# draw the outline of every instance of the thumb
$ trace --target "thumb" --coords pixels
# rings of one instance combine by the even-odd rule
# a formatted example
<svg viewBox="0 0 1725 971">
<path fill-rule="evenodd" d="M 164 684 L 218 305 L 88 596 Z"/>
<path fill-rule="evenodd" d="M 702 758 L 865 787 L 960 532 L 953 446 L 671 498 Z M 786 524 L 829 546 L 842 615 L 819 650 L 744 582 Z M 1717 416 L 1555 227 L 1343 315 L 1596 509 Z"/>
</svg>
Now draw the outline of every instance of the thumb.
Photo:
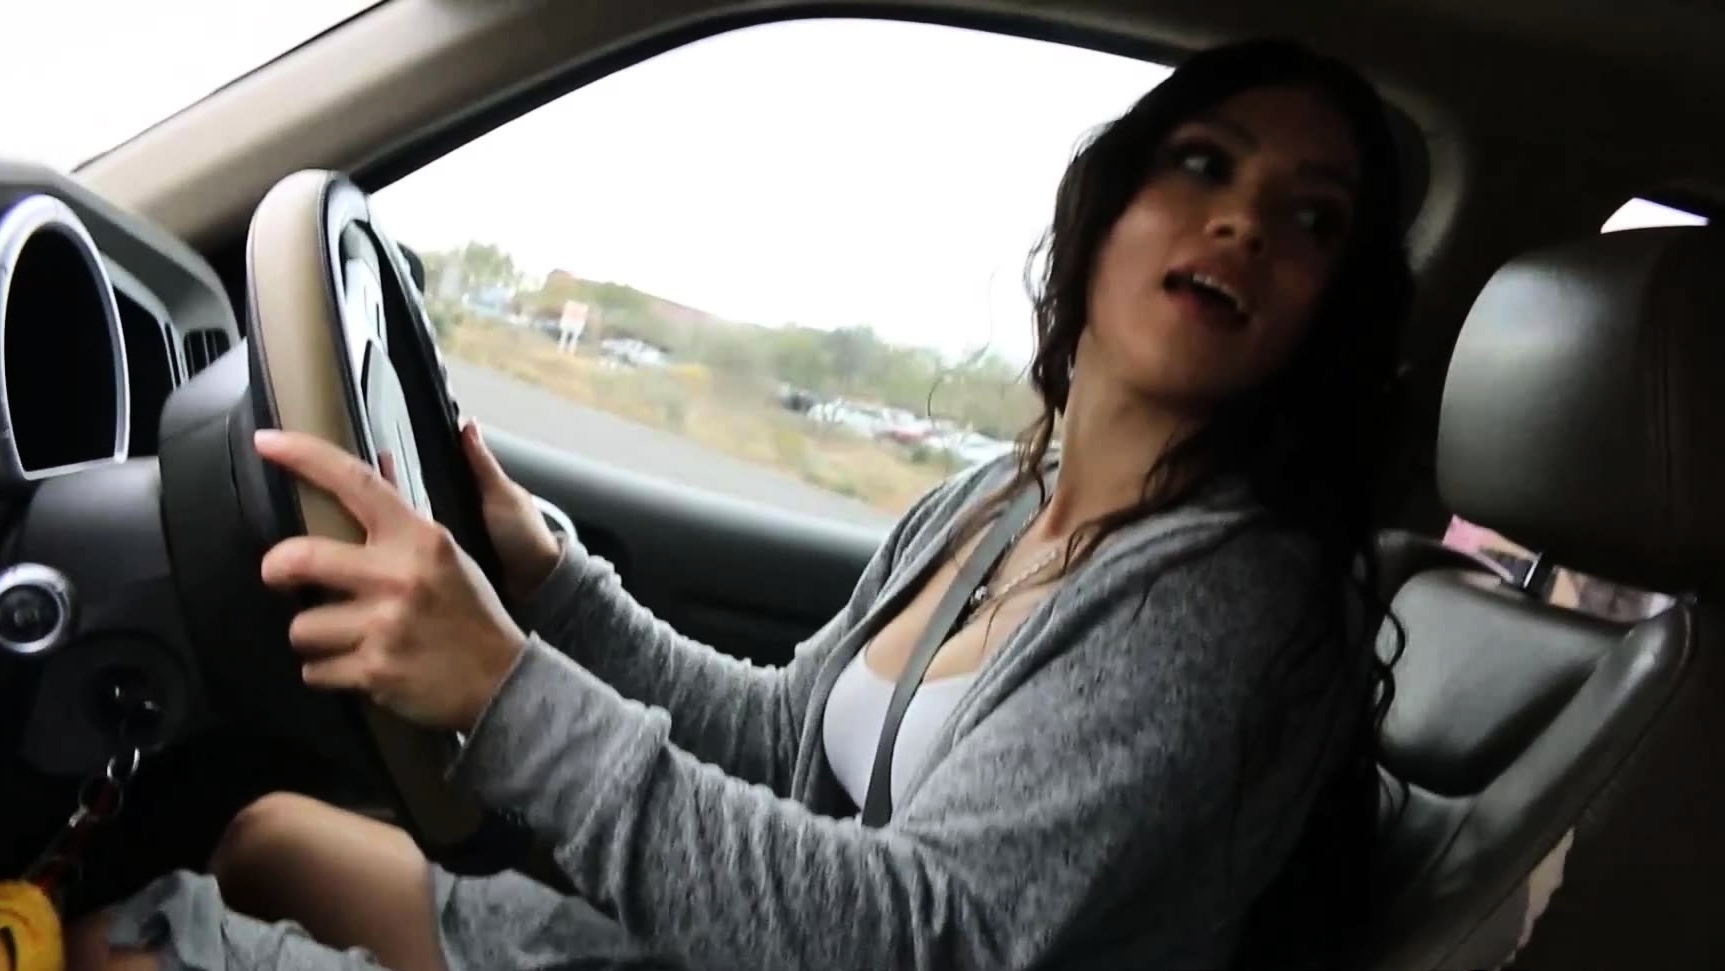
<svg viewBox="0 0 1725 971">
<path fill-rule="evenodd" d="M 471 467 L 482 489 L 488 491 L 507 484 L 510 480 L 497 459 L 484 442 L 477 422 L 469 418 L 462 424 L 461 435 L 464 449 Z"/>
</svg>

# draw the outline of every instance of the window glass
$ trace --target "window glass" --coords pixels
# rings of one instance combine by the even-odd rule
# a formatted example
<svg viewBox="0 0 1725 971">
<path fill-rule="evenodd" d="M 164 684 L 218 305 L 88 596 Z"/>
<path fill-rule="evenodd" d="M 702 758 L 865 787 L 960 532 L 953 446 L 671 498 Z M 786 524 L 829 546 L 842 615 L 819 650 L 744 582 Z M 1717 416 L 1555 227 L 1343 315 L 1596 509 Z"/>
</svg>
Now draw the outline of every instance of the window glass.
<svg viewBox="0 0 1725 971">
<path fill-rule="evenodd" d="M 1672 598 L 1662 593 L 1646 591 L 1557 567 L 1541 582 L 1541 595 L 1553 603 L 1614 620 L 1631 621 L 1653 616 L 1672 604 Z M 1535 554 L 1493 531 L 1454 517 L 1444 538 L 1444 544 L 1481 555 L 1503 566 L 1513 583 L 1525 584 L 1536 560 Z M 1708 217 L 1640 198 L 1631 200 L 1613 214 L 1600 229 L 1602 233 L 1638 228 L 1708 224 Z"/>
<path fill-rule="evenodd" d="M 1056 183 L 1082 134 L 1122 112 L 1169 72 L 1154 64 L 1062 45 L 932 25 L 818 19 L 760 26 L 708 38 L 619 71 L 488 134 L 375 194 L 380 219 L 427 262 L 429 301 L 462 406 L 485 423 L 628 468 L 794 511 L 871 524 L 888 523 L 923 490 L 961 467 L 1001 454 L 1039 408 L 1023 375 L 1032 347 L 1025 260 L 1049 220 Z"/>
<path fill-rule="evenodd" d="M 1612 232 L 1627 229 L 1685 225 L 1705 225 L 1709 223 L 1708 217 L 1641 198 L 1635 198 L 1624 204 L 1602 225 L 1601 232 Z"/>
<path fill-rule="evenodd" d="M 283 0 L 279 2 L 220 0 L 55 0 L 20 2 L 3 3 L 5 51 L 0 60 L 0 89 L 15 94 L 0 101 L 0 122 L 6 157 L 31 159 L 58 168 L 70 168 L 115 146 L 328 29 L 377 5 L 380 0 Z"/>
</svg>

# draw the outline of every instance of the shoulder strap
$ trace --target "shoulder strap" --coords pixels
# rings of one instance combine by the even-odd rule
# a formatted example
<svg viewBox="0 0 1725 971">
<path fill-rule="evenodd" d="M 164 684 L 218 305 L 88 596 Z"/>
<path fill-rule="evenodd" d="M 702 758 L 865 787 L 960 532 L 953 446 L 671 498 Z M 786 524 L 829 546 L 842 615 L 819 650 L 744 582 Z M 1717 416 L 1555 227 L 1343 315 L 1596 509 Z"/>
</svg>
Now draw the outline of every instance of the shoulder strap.
<svg viewBox="0 0 1725 971">
<path fill-rule="evenodd" d="M 861 819 L 864 826 L 879 827 L 892 816 L 891 783 L 893 757 L 900 724 L 936 653 L 948 638 L 964 606 L 1005 553 L 1014 536 L 1030 521 L 1042 504 L 1038 488 L 1032 485 L 1005 506 L 997 519 L 964 562 L 918 638 L 897 681 L 880 732 Z"/>
</svg>

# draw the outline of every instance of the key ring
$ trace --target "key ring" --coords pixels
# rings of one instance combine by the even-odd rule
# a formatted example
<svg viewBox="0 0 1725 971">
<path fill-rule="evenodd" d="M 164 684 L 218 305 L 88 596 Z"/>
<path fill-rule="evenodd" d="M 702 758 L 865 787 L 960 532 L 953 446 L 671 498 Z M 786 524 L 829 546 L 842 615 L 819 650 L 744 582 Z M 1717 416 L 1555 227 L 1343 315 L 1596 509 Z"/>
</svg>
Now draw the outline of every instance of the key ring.
<svg viewBox="0 0 1725 971">
<path fill-rule="evenodd" d="M 139 771 L 143 754 L 136 742 L 134 718 L 141 712 L 150 713 L 160 709 L 145 698 L 122 711 L 114 741 L 118 743 L 104 763 L 101 772 L 91 774 L 80 783 L 76 792 L 76 806 L 61 829 L 28 870 L 26 879 L 50 895 L 63 894 L 67 886 L 81 879 L 83 872 L 83 857 L 97 829 L 117 816 L 124 807 L 126 789 Z M 123 692 L 115 688 L 115 701 L 127 702 Z"/>
<path fill-rule="evenodd" d="M 92 777 L 80 785 L 77 796 L 77 807 L 72 819 L 72 824 L 87 823 L 94 824 L 106 822 L 118 814 L 124 804 L 124 789 L 105 777 Z"/>
<path fill-rule="evenodd" d="M 104 774 L 105 781 L 118 788 L 122 788 L 130 782 L 135 775 L 141 763 L 141 751 L 133 745 L 125 751 L 110 757 L 105 765 Z M 127 758 L 123 772 L 121 772 L 121 758 Z"/>
</svg>

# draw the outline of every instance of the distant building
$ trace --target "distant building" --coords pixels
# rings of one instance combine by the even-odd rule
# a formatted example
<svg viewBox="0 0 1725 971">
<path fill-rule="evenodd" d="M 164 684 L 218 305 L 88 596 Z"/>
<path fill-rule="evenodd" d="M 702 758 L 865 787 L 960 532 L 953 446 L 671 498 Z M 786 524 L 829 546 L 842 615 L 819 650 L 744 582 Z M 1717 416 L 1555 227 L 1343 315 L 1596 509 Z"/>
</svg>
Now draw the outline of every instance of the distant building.
<svg viewBox="0 0 1725 971">
<path fill-rule="evenodd" d="M 650 294 L 643 294 L 646 312 L 653 316 L 669 322 L 685 326 L 701 326 L 721 323 L 722 319 L 710 313 Z"/>
<path fill-rule="evenodd" d="M 477 316 L 500 321 L 513 322 L 515 317 L 512 306 L 514 295 L 509 288 L 502 286 L 488 286 L 464 293 L 462 297 L 462 304 Z"/>
</svg>

